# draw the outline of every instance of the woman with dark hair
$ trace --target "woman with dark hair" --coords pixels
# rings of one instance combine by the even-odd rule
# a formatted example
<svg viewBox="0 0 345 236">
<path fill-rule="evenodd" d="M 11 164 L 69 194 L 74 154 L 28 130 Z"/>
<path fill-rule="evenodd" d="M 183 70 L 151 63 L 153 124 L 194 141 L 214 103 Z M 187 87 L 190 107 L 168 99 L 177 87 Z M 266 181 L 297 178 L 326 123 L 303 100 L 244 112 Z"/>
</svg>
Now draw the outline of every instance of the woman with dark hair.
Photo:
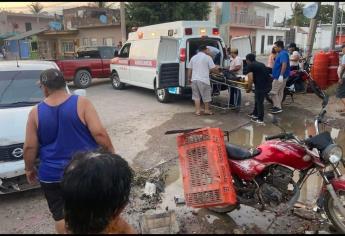
<svg viewBox="0 0 345 236">
<path fill-rule="evenodd" d="M 274 46 L 273 46 L 270 54 L 268 60 L 267 67 L 269 71 L 269 74 L 272 74 L 272 69 L 274 64 L 274 60 L 275 60 L 277 54 L 275 50 Z"/>
<path fill-rule="evenodd" d="M 137 233 L 120 215 L 128 203 L 133 176 L 133 172 L 126 161 L 118 155 L 98 150 L 100 151 L 86 152 L 75 154 L 73 159 L 66 168 L 61 185 L 64 202 L 64 213 L 67 232 L 76 234 L 103 233 L 111 233 L 132 234 Z"/>
</svg>

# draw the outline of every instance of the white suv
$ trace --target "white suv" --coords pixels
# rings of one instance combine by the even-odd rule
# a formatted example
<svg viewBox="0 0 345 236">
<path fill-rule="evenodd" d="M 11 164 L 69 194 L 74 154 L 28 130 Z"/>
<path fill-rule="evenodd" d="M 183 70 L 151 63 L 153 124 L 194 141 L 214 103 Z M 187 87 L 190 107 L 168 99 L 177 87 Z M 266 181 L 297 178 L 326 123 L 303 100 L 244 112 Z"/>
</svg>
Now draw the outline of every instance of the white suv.
<svg viewBox="0 0 345 236">
<path fill-rule="evenodd" d="M 44 99 L 43 93 L 38 84 L 41 72 L 47 69 L 54 68 L 59 69 L 57 65 L 53 62 L 45 61 L 0 61 L 0 194 L 24 190 L 39 186 L 31 186 L 27 183 L 24 170 L 23 149 L 23 145 L 25 137 L 27 117 L 32 107 L 40 102 Z M 74 93 L 85 93 L 85 91 L 79 90 Z M 67 85 L 66 90 L 70 93 Z"/>
</svg>

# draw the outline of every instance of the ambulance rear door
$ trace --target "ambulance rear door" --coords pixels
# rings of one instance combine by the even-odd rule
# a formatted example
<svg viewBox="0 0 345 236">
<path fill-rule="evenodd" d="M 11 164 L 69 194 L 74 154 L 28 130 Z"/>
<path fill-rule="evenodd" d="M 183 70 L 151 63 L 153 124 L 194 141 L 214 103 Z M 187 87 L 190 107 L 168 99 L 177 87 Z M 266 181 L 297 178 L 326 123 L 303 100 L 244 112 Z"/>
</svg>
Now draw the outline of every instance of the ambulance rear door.
<svg viewBox="0 0 345 236">
<path fill-rule="evenodd" d="M 157 89 L 167 89 L 169 93 L 174 94 L 180 94 L 181 90 L 180 86 L 179 69 L 180 66 L 178 57 L 179 53 L 179 40 L 175 38 L 171 37 L 161 36 L 160 38 L 160 42 L 157 59 L 158 63 L 157 68 Z"/>
</svg>

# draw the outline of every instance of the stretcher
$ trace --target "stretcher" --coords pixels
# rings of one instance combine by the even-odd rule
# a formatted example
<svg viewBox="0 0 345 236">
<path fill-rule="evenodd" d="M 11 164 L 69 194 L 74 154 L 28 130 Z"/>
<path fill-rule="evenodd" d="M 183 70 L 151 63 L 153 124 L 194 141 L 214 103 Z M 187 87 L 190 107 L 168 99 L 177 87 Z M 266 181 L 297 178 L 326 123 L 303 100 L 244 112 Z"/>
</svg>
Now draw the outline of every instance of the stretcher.
<svg viewBox="0 0 345 236">
<path fill-rule="evenodd" d="M 234 109 L 239 110 L 241 106 L 242 95 L 241 91 L 245 92 L 248 86 L 248 82 L 246 81 L 245 76 L 232 76 L 221 74 L 210 73 L 210 79 L 212 91 L 212 101 L 210 105 L 213 107 L 220 109 L 224 111 L 232 110 Z M 221 92 L 227 90 L 226 96 L 220 96 Z"/>
</svg>

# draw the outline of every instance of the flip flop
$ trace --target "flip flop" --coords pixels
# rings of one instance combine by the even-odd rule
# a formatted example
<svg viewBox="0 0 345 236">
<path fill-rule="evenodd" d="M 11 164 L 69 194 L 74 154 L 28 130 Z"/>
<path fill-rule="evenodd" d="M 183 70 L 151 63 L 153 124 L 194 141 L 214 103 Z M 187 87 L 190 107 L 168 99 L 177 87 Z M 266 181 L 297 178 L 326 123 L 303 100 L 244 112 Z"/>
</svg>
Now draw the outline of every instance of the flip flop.
<svg viewBox="0 0 345 236">
<path fill-rule="evenodd" d="M 195 112 L 194 114 L 197 116 L 200 116 L 202 114 L 198 113 Z"/>
<path fill-rule="evenodd" d="M 204 112 L 204 115 L 214 115 L 214 113 L 212 112 Z"/>
</svg>

